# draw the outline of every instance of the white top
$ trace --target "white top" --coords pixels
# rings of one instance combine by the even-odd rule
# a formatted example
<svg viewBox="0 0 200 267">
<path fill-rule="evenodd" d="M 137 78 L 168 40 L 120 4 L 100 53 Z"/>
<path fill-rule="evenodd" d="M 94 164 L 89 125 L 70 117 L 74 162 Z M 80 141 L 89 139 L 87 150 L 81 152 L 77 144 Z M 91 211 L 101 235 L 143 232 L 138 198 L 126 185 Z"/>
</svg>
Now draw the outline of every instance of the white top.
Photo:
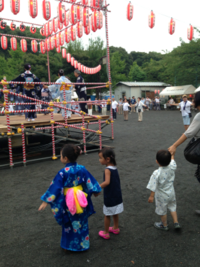
<svg viewBox="0 0 200 267">
<path fill-rule="evenodd" d="M 143 106 L 145 106 L 145 104 L 141 101 L 137 103 L 136 106 L 136 111 L 137 113 L 140 108 L 141 112 L 143 112 Z"/>
<path fill-rule="evenodd" d="M 191 124 L 187 130 L 184 134 L 187 138 L 191 138 L 196 136 L 198 135 L 199 137 L 200 125 L 200 113 L 196 114 Z"/>
<path fill-rule="evenodd" d="M 13 105 L 9 105 L 9 110 L 10 112 L 14 111 Z"/>
<path fill-rule="evenodd" d="M 171 160 L 171 163 L 166 167 L 161 167 L 153 172 L 153 173 L 147 186 L 147 190 L 148 189 L 154 192 L 158 191 L 158 192 L 166 194 L 169 196 L 174 192 L 173 181 L 174 183 L 175 177 L 175 171 L 177 168 L 177 166 L 175 160 Z"/>
<path fill-rule="evenodd" d="M 171 98 L 169 101 L 169 105 L 170 103 L 172 105 L 174 102 L 173 98 L 172 100 Z"/>
<path fill-rule="evenodd" d="M 190 101 L 187 101 L 186 105 L 184 101 L 183 101 L 179 103 L 179 106 L 182 113 L 182 116 L 186 116 L 191 112 L 190 109 L 190 108 L 192 104 Z M 185 106 L 185 111 L 184 109 Z"/>
<path fill-rule="evenodd" d="M 104 103 L 101 104 L 102 108 L 106 108 L 107 106 L 107 104 L 102 104 Z"/>
<path fill-rule="evenodd" d="M 155 100 L 156 103 L 159 103 L 160 101 L 157 97 Z"/>
<path fill-rule="evenodd" d="M 113 101 L 112 104 L 112 109 L 116 109 L 118 105 L 117 101 Z"/>
<path fill-rule="evenodd" d="M 121 101 L 118 102 L 119 105 L 123 105 L 123 102 Z"/>
<path fill-rule="evenodd" d="M 128 107 L 131 106 L 126 102 L 127 103 L 123 103 L 123 111 L 128 111 Z"/>
</svg>

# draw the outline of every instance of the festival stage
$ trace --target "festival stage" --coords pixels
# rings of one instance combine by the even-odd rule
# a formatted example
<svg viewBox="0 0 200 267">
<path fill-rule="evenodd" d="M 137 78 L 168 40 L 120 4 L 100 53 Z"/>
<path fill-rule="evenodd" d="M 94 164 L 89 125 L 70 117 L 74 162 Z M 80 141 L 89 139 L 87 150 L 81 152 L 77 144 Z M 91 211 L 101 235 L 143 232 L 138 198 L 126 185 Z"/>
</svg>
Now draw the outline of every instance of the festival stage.
<svg viewBox="0 0 200 267">
<path fill-rule="evenodd" d="M 39 127 L 51 125 L 50 123 L 51 119 L 51 115 L 49 114 L 46 115 L 42 114 L 37 114 L 37 119 L 36 117 L 35 121 L 30 121 L 30 122 L 26 120 L 24 115 L 18 115 L 10 116 L 10 122 L 11 128 L 14 127 L 21 127 L 22 122 L 24 125 L 24 127 Z M 0 133 L 6 133 L 7 131 L 6 116 L 0 116 Z M 76 115 L 72 115 L 70 119 L 67 120 L 68 124 L 71 124 L 82 123 L 82 116 Z M 56 122 L 65 123 L 65 121 L 61 114 L 56 114 L 55 112 L 54 117 L 54 119 Z M 85 116 L 85 122 L 92 122 L 97 121 L 97 119 L 89 116 Z M 105 120 L 109 119 L 109 116 L 101 116 L 102 121 L 103 120 Z"/>
</svg>

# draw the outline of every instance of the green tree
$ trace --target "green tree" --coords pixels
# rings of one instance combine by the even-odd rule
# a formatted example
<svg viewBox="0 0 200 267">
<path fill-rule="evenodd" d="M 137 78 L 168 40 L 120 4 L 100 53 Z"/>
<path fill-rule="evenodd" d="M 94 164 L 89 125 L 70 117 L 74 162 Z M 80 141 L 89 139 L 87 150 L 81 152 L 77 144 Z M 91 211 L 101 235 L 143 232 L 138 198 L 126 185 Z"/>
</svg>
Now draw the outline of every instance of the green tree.
<svg viewBox="0 0 200 267">
<path fill-rule="evenodd" d="M 138 66 L 136 61 L 134 61 L 133 64 L 130 69 L 128 77 L 129 81 L 144 81 L 146 77 L 146 73 Z"/>
<path fill-rule="evenodd" d="M 110 61 L 111 67 L 111 75 L 113 88 L 119 81 L 126 81 L 127 79 L 125 74 L 123 73 L 126 66 L 125 60 L 122 60 L 120 55 L 119 52 L 114 52 L 111 56 L 111 63 Z"/>
</svg>

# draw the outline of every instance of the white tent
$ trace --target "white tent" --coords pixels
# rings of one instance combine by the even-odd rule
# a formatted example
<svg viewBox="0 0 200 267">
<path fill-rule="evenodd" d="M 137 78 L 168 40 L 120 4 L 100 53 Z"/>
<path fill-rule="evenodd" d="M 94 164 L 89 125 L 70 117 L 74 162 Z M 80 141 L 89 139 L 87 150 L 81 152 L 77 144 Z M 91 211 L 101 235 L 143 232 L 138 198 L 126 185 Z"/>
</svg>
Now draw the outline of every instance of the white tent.
<svg viewBox="0 0 200 267">
<path fill-rule="evenodd" d="M 186 85 L 184 86 L 180 86 L 170 87 L 166 87 L 160 94 L 160 96 L 169 96 L 178 95 L 182 95 L 186 94 L 186 95 L 190 94 L 194 94 L 196 89 L 193 85 Z"/>
<path fill-rule="evenodd" d="M 200 87 L 198 87 L 195 91 L 195 93 L 199 92 L 200 91 Z"/>
</svg>

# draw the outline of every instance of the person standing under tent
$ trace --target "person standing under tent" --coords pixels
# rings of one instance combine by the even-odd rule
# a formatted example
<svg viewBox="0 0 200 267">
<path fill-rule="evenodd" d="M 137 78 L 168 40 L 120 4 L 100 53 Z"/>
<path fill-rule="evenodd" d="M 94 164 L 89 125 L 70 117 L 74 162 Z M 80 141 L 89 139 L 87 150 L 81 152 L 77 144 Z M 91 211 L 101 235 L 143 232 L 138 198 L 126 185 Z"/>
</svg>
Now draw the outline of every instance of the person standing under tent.
<svg viewBox="0 0 200 267">
<path fill-rule="evenodd" d="M 60 101 L 63 102 L 61 101 L 71 102 L 71 97 L 73 88 L 72 85 L 68 91 L 68 89 L 67 85 L 65 85 L 65 89 L 66 99 L 64 99 L 63 89 L 63 85 L 59 84 L 55 84 L 55 85 L 46 86 L 46 85 L 43 87 L 50 90 L 53 99 L 60 97 Z M 57 83 L 71 83 L 71 81 L 64 76 L 64 70 L 62 69 L 60 69 L 58 73 L 59 80 L 58 78 L 56 82 Z M 62 106 L 67 108 L 71 109 L 71 104 L 62 105 Z M 67 117 L 70 118 L 71 118 L 71 111 L 67 110 Z M 64 118 L 65 114 L 65 110 L 63 109 L 62 109 L 62 115 Z"/>
<path fill-rule="evenodd" d="M 81 73 L 80 71 L 76 69 L 74 72 L 74 74 L 77 79 L 76 83 L 80 83 L 82 84 L 75 85 L 76 92 L 79 98 L 79 101 L 87 101 L 87 97 L 86 86 L 85 87 L 83 76 L 82 78 Z M 80 103 L 80 107 L 81 111 L 86 112 L 84 113 L 88 113 L 88 110 L 87 103 Z"/>
<path fill-rule="evenodd" d="M 41 82 L 39 78 L 35 77 L 37 76 L 31 73 L 31 65 L 29 64 L 25 64 L 24 69 L 25 67 L 25 72 L 18 76 L 16 79 L 12 80 L 14 82 L 27 82 L 27 84 L 20 84 L 22 85 L 14 84 L 10 84 L 11 90 L 17 90 L 13 92 L 17 92 L 26 96 L 29 97 L 36 99 L 37 94 L 40 94 L 40 90 L 42 89 L 42 85 L 29 84 L 29 83 L 36 82 Z M 28 118 L 28 121 L 34 121 L 37 116 L 36 117 L 36 112 L 28 112 L 28 110 L 33 110 L 35 109 L 35 105 L 26 105 L 25 103 L 26 108 L 27 112 L 25 113 L 25 117 Z M 24 102 L 26 103 L 30 103 L 35 102 L 35 100 L 31 101 L 33 100 L 24 99 Z M 16 100 L 21 102 L 21 100 Z"/>
</svg>

